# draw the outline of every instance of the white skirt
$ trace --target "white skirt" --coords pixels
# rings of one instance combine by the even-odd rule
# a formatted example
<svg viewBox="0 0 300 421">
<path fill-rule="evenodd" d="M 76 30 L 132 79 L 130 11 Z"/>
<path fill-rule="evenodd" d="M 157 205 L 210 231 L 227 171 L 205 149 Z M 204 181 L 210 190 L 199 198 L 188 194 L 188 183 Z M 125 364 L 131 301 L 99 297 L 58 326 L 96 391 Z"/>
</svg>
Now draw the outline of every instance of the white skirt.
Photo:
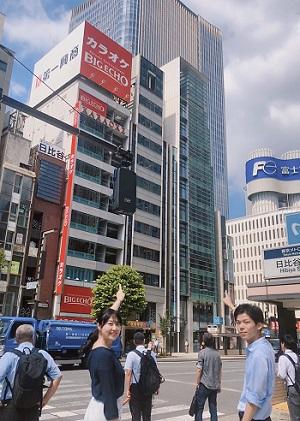
<svg viewBox="0 0 300 421">
<path fill-rule="evenodd" d="M 104 414 L 104 405 L 102 402 L 98 401 L 93 397 L 92 397 L 87 408 L 84 418 L 84 421 L 107 421 L 107 419 Z M 121 420 L 122 399 L 122 397 L 121 396 L 117 401 L 118 410 L 119 412 L 119 416 L 118 420 Z"/>
</svg>

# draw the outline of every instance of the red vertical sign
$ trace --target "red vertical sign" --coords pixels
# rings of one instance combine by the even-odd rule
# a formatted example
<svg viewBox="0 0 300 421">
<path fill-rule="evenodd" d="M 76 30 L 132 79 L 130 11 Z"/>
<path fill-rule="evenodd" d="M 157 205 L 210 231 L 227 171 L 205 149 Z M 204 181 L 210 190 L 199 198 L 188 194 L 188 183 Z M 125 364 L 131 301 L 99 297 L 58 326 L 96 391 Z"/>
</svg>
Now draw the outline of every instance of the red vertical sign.
<svg viewBox="0 0 300 421">
<path fill-rule="evenodd" d="M 55 295 L 62 295 L 62 289 L 64 281 L 65 266 L 66 260 L 66 255 L 68 243 L 69 229 L 71 214 L 71 208 L 73 193 L 74 178 L 75 174 L 75 169 L 77 146 L 77 136 L 72 134 L 71 148 L 69 162 L 68 174 L 66 190 L 65 198 L 65 202 L 63 224 L 61 238 L 59 258 L 58 266 L 57 271 L 56 282 Z M 79 113 L 75 112 L 74 118 L 74 122 L 73 126 L 78 128 Z M 79 103 L 77 103 L 75 107 L 77 111 L 79 109 Z"/>
</svg>

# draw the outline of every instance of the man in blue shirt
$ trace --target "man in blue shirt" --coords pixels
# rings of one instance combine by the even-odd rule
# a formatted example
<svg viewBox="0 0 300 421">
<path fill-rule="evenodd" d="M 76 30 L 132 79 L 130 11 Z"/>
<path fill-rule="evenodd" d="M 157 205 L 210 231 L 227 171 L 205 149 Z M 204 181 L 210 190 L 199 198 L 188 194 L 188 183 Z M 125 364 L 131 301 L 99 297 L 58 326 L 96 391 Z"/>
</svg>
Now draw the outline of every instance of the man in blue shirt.
<svg viewBox="0 0 300 421">
<path fill-rule="evenodd" d="M 234 317 L 239 334 L 247 343 L 246 354 L 246 363 L 243 389 L 238 406 L 239 415 L 240 421 L 249 421 L 253 420 L 260 421 L 271 421 L 270 414 L 271 416 L 272 406 L 271 402 L 275 377 L 275 359 L 273 350 L 269 342 L 262 336 L 261 331 L 264 325 L 263 313 L 259 307 L 248 304 L 241 304 L 234 310 Z"/>
<path fill-rule="evenodd" d="M 6 378 L 7 378 L 12 388 L 13 386 L 19 357 L 15 354 L 11 352 L 7 352 L 0 358 L 0 385 L 2 386 L 1 393 L 1 401 L 5 400 L 5 404 L 0 409 L 0 417 L 1 421 L 38 421 L 40 413 L 39 409 L 36 405 L 34 408 L 19 410 L 12 405 L 12 395 L 10 390 L 6 383 Z M 45 351 L 41 350 L 39 351 L 47 361 L 47 366 L 46 375 L 51 384 L 43 398 L 42 407 L 44 407 L 55 393 L 58 387 L 62 377 L 61 372 L 51 356 Z M 22 352 L 30 352 L 26 349 L 32 350 L 34 347 L 34 331 L 32 326 L 28 324 L 23 324 L 18 327 L 16 331 L 16 339 L 18 346 L 16 349 Z"/>
<path fill-rule="evenodd" d="M 125 364 L 125 402 L 129 401 L 129 405 L 132 417 L 132 421 L 147 421 L 151 421 L 152 400 L 152 396 L 143 396 L 138 389 L 138 383 L 140 379 L 141 363 L 141 357 L 133 351 L 128 353 Z M 136 332 L 134 335 L 134 343 L 136 346 L 136 350 L 142 353 L 148 352 L 145 347 L 145 335 L 141 332 Z M 156 356 L 153 351 L 149 350 L 149 351 L 156 364 Z"/>
</svg>

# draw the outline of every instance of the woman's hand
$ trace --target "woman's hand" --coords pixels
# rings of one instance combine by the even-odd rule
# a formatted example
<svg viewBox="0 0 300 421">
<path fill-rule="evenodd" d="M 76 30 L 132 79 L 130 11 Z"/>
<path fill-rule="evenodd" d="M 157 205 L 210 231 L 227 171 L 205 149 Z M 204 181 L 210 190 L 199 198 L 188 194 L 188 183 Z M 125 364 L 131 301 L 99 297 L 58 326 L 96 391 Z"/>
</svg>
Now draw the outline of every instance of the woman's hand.
<svg viewBox="0 0 300 421">
<path fill-rule="evenodd" d="M 123 292 L 122 286 L 123 285 L 119 284 L 119 288 L 116 294 L 116 298 L 118 302 L 119 301 L 121 304 L 124 300 L 125 296 L 124 290 Z"/>
<path fill-rule="evenodd" d="M 125 294 L 122 288 L 121 284 L 119 284 L 119 288 L 116 294 L 116 299 L 112 306 L 110 308 L 116 311 L 118 311 L 120 306 L 122 303 L 125 297 Z"/>
<path fill-rule="evenodd" d="M 226 290 L 225 293 L 223 300 L 224 304 L 228 306 L 231 310 L 234 310 L 235 307 L 230 296 Z"/>
</svg>

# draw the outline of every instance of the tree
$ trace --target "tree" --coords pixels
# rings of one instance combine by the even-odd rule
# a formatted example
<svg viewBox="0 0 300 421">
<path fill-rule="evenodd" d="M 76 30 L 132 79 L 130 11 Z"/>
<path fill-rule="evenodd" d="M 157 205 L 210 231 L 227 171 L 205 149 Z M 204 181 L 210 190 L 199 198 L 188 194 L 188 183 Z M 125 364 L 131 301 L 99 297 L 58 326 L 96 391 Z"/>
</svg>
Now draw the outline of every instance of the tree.
<svg viewBox="0 0 300 421">
<path fill-rule="evenodd" d="M 4 249 L 2 248 L 0 248 L 0 274 L 2 270 L 6 267 L 8 262 L 7 262 Z"/>
<path fill-rule="evenodd" d="M 146 307 L 145 290 L 142 277 L 136 270 L 129 266 L 123 265 L 117 265 L 111 267 L 108 271 L 96 280 L 96 286 L 93 291 L 94 295 L 93 300 L 93 307 L 92 314 L 95 318 L 113 304 L 116 293 L 120 283 L 125 293 L 125 298 L 120 308 L 120 313 L 124 324 L 131 317 L 136 318 L 137 313 L 141 313 Z"/>
<path fill-rule="evenodd" d="M 164 354 L 165 353 L 167 352 L 167 339 L 169 339 L 170 334 L 174 318 L 171 315 L 169 311 L 166 311 L 165 315 L 163 316 L 159 315 L 160 325 L 160 329 L 163 340 L 162 349 Z"/>
</svg>

